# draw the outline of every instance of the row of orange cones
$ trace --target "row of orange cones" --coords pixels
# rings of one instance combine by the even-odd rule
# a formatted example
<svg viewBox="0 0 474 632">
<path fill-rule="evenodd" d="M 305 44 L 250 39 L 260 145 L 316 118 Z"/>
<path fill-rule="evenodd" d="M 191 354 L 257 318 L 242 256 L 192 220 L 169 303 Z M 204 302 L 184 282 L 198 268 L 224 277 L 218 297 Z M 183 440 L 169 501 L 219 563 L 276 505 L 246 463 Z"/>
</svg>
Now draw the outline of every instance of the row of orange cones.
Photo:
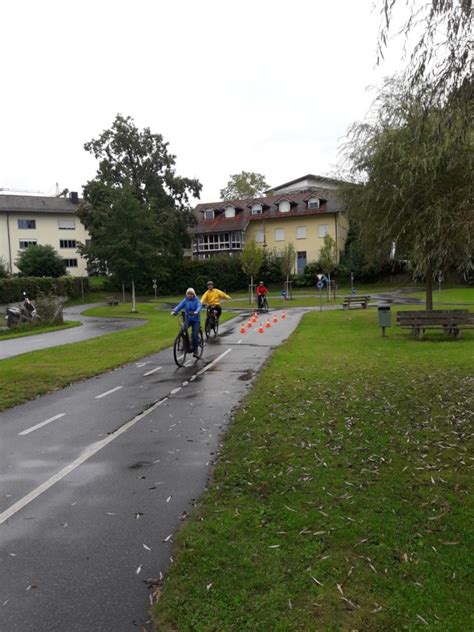
<svg viewBox="0 0 474 632">
<path fill-rule="evenodd" d="M 246 330 L 251 329 L 253 324 L 257 322 L 258 318 L 258 313 L 255 312 L 249 320 L 247 325 L 247 329 L 244 322 L 241 326 L 240 333 L 242 334 L 246 333 Z M 258 330 L 259 333 L 264 333 L 264 328 L 263 324 L 261 321 Z M 271 328 L 271 323 L 268 317 L 265 326 L 265 328 Z M 273 324 L 277 323 L 278 321 L 277 315 L 275 314 L 272 320 Z M 281 316 L 281 320 L 285 320 L 286 318 L 285 312 L 283 311 Z"/>
</svg>

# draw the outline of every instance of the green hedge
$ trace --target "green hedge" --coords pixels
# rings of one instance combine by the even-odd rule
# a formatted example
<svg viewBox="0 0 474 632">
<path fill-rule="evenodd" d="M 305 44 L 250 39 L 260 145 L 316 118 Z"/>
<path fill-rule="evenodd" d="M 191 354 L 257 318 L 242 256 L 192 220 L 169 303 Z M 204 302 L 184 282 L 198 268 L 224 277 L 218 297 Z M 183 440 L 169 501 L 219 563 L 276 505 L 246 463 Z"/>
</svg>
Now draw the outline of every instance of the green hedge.
<svg viewBox="0 0 474 632">
<path fill-rule="evenodd" d="M 89 291 L 89 281 L 87 277 L 77 277 L 66 276 L 58 278 L 42 277 L 16 277 L 4 279 L 0 279 L 0 304 L 16 302 L 23 300 L 23 292 L 25 292 L 29 298 L 34 299 L 41 293 L 46 294 L 52 294 L 58 296 L 66 296 L 70 298 L 78 297 L 82 295 L 82 288 L 85 293 Z"/>
</svg>

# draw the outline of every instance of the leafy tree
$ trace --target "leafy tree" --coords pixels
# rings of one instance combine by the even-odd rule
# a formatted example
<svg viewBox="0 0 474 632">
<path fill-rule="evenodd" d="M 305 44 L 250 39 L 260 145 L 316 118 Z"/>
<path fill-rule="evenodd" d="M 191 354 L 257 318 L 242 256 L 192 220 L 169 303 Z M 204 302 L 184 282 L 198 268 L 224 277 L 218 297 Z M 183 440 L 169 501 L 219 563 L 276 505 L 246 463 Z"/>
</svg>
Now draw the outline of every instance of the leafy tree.
<svg viewBox="0 0 474 632">
<path fill-rule="evenodd" d="M 22 252 L 16 261 L 16 265 L 23 276 L 40 277 L 52 277 L 56 278 L 66 274 L 66 268 L 64 262 L 60 256 L 51 245 L 32 245 Z"/>
<path fill-rule="evenodd" d="M 265 191 L 269 189 L 269 185 L 267 184 L 263 175 L 258 173 L 242 171 L 240 174 L 231 175 L 226 187 L 220 191 L 221 199 L 226 200 L 241 199 L 257 197 L 263 195 Z"/>
<path fill-rule="evenodd" d="M 168 144 L 161 135 L 152 133 L 148 127 L 140 132 L 131 118 L 117 115 L 110 129 L 106 130 L 96 139 L 87 143 L 83 146 L 100 161 L 96 177 L 84 186 L 84 200 L 77 213 L 91 235 L 91 246 L 82 246 L 82 251 L 91 264 L 107 265 L 108 270 L 119 276 L 121 280 L 132 284 L 133 310 L 135 310 L 134 290 L 136 282 L 158 273 L 165 263 L 182 258 L 182 248 L 190 243 L 187 228 L 193 224 L 193 217 L 189 202 L 190 196 L 199 197 L 202 186 L 198 180 L 185 178 L 176 175 L 175 170 L 176 157 L 168 152 Z"/>
<path fill-rule="evenodd" d="M 337 252 L 336 243 L 334 239 L 328 234 L 323 238 L 323 246 L 320 251 L 319 258 L 319 264 L 324 273 L 330 278 L 331 273 L 333 272 L 337 265 Z"/>
<path fill-rule="evenodd" d="M 263 260 L 263 250 L 258 246 L 254 240 L 246 242 L 240 256 L 241 267 L 245 274 L 250 276 L 249 296 L 251 304 L 253 302 L 253 296 L 254 278 L 262 266 Z"/>
<path fill-rule="evenodd" d="M 8 269 L 7 264 L 3 258 L 1 256 L 0 258 L 0 278 L 7 278 L 8 276 Z"/>
<path fill-rule="evenodd" d="M 472 268 L 474 235 L 474 216 L 471 205 L 472 195 L 472 132 L 466 129 L 464 118 L 457 108 L 457 93 L 453 94 L 444 104 L 433 107 L 422 86 L 419 91 L 404 88 L 403 84 L 391 82 L 381 91 L 371 120 L 352 126 L 345 152 L 350 165 L 347 184 L 341 186 L 338 193 L 345 202 L 350 218 L 359 229 L 359 238 L 371 260 L 384 259 L 390 254 L 394 241 L 399 258 L 410 259 L 415 276 L 426 279 L 426 309 L 432 309 L 432 282 L 435 274 L 455 267 L 461 272 Z M 449 117 L 451 134 L 444 134 L 445 122 Z"/>
<path fill-rule="evenodd" d="M 287 295 L 289 295 L 290 289 L 290 279 L 294 269 L 295 263 L 296 253 L 294 245 L 291 243 L 289 243 L 282 252 L 280 257 L 282 274 L 286 280 L 285 283 L 286 287 Z"/>
<path fill-rule="evenodd" d="M 422 83 L 434 94 L 448 94 L 470 80 L 472 58 L 470 52 L 470 43 L 472 35 L 472 0 L 413 0 L 409 3 L 404 0 L 379 0 L 382 22 L 379 35 L 378 50 L 379 62 L 382 58 L 396 17 L 397 8 L 402 5 L 405 12 L 408 4 L 408 16 L 403 26 L 398 32 L 403 34 L 408 42 L 410 37 L 413 43 L 409 57 L 409 62 L 406 72 L 406 78 L 411 87 L 417 87 Z"/>
</svg>

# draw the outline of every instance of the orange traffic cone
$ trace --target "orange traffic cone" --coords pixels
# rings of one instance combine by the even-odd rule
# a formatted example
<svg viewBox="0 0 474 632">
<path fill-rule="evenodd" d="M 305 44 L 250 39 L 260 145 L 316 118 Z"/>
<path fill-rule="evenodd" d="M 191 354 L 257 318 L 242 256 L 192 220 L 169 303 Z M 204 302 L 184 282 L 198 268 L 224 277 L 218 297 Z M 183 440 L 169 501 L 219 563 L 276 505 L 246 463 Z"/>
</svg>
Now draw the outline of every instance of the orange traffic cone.
<svg viewBox="0 0 474 632">
<path fill-rule="evenodd" d="M 277 323 L 278 321 L 277 315 L 275 314 L 273 318 L 273 323 Z"/>
<path fill-rule="evenodd" d="M 248 325 L 247 323 L 247 327 L 248 329 L 252 328 L 252 320 L 249 320 Z"/>
<path fill-rule="evenodd" d="M 264 333 L 263 325 L 261 321 L 260 324 L 258 331 L 260 333 Z"/>
<path fill-rule="evenodd" d="M 245 325 L 243 322 L 240 329 L 240 333 L 242 334 L 246 333 L 246 330 Z"/>
<path fill-rule="evenodd" d="M 282 320 L 286 319 L 286 316 L 284 311 L 283 310 L 281 317 Z"/>
<path fill-rule="evenodd" d="M 265 325 L 266 328 L 270 328 L 271 326 L 270 320 L 267 317 L 267 321 Z"/>
</svg>

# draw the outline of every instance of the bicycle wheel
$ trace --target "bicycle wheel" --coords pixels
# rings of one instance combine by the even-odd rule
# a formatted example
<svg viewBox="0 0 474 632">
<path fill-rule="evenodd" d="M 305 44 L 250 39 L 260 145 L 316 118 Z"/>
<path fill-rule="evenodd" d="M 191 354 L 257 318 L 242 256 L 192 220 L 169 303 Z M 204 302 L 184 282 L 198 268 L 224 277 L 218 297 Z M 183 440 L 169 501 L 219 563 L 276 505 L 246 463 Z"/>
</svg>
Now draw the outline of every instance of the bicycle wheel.
<svg viewBox="0 0 474 632">
<path fill-rule="evenodd" d="M 210 338 L 212 328 L 211 327 L 211 317 L 209 316 L 207 316 L 205 323 L 205 330 L 206 338 L 209 339 L 209 336 Z"/>
<path fill-rule="evenodd" d="M 262 305 L 263 311 L 267 313 L 269 310 L 268 302 L 266 298 L 264 298 L 263 301 L 263 307 Z"/>
<path fill-rule="evenodd" d="M 180 367 L 184 365 L 186 361 L 187 350 L 187 346 L 186 341 L 181 331 L 176 338 L 174 344 L 173 350 L 174 354 L 174 360 L 178 367 Z"/>
<path fill-rule="evenodd" d="M 203 353 L 204 345 L 204 341 L 203 332 L 201 328 L 200 327 L 199 334 L 199 339 L 197 353 L 198 358 L 201 358 Z"/>
</svg>

